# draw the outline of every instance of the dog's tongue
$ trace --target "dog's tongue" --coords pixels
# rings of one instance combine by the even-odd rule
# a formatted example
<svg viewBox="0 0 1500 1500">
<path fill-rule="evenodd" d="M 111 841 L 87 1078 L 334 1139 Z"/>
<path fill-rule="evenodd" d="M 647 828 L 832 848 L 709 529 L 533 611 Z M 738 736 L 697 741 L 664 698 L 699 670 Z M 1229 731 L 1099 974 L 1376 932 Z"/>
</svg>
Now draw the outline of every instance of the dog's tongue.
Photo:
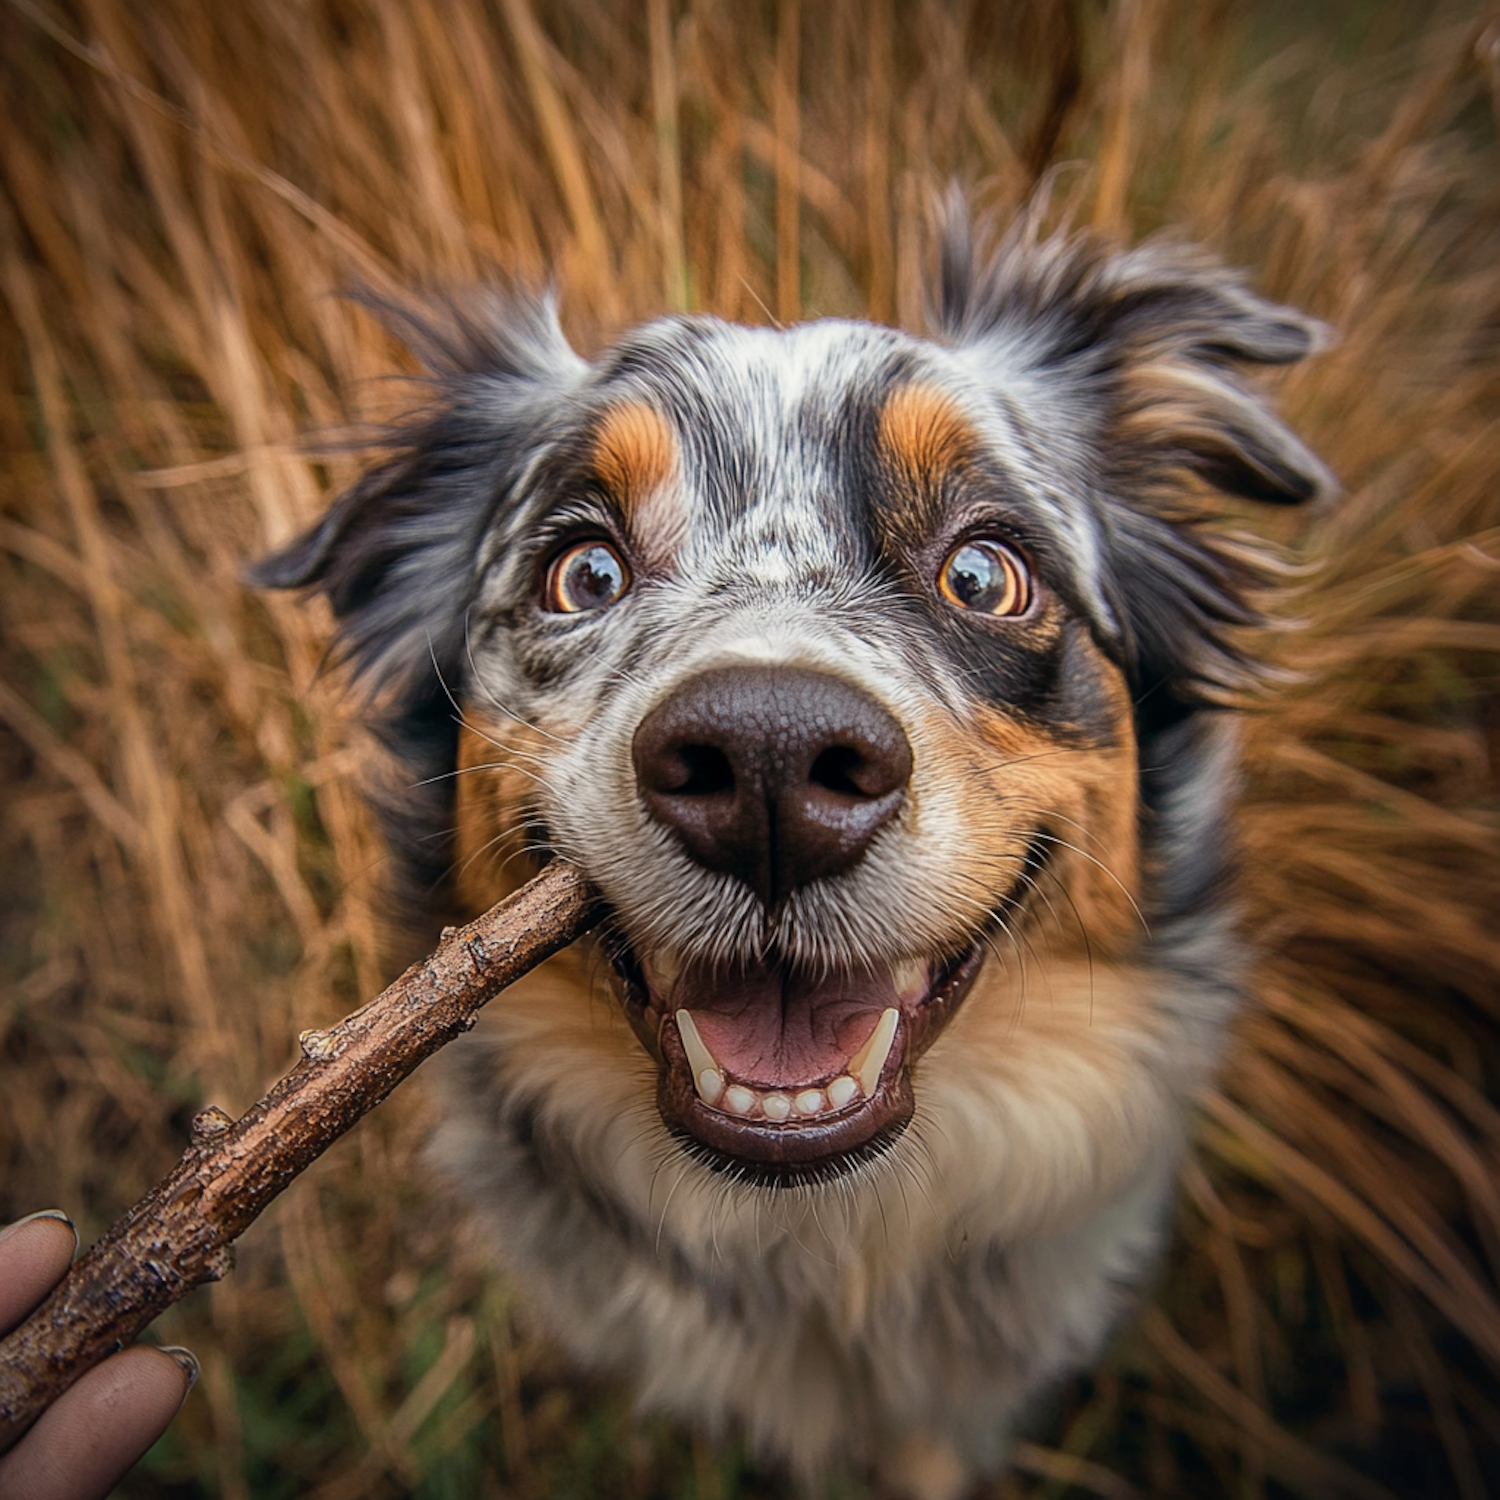
<svg viewBox="0 0 1500 1500">
<path fill-rule="evenodd" d="M 815 977 L 778 965 L 754 968 L 690 965 L 684 968 L 672 989 L 671 1009 L 688 1008 L 702 1037 L 721 1069 L 730 1077 L 756 1087 L 782 1089 L 822 1083 L 846 1070 L 849 1058 L 869 1038 L 883 1010 L 897 1002 L 890 972 L 837 973 Z"/>
</svg>

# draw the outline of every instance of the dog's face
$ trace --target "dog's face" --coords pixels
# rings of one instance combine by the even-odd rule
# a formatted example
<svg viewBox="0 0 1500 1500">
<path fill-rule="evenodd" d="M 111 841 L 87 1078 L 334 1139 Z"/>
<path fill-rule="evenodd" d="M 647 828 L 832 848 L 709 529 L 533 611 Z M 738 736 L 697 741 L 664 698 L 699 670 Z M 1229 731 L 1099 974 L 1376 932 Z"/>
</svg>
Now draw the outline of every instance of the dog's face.
<svg viewBox="0 0 1500 1500">
<path fill-rule="evenodd" d="M 461 858 L 490 869 L 483 842 L 520 825 L 588 870 L 614 914 L 606 940 L 622 1002 L 641 1043 L 660 1061 L 662 1116 L 708 1156 L 765 1174 L 837 1168 L 887 1141 L 912 1114 L 912 1067 L 985 968 L 1025 963 L 1017 934 L 1029 901 L 1062 884 L 1101 954 L 1130 941 L 1135 874 L 1135 746 L 1129 690 L 1096 635 L 1101 583 L 1077 537 L 1082 519 L 1035 460 L 1039 435 L 989 400 L 956 355 L 883 330 L 832 321 L 784 333 L 675 321 L 642 329 L 610 354 L 536 462 L 525 501 L 492 529 L 470 620 L 467 715 L 484 730 L 467 745 L 458 794 Z M 518 755 L 534 775 L 482 810 L 482 766 Z"/>
<path fill-rule="evenodd" d="M 758 1181 L 797 1182 L 845 1173 L 890 1145 L 913 1117 L 923 1056 L 966 1000 L 1020 1012 L 1029 964 L 1102 966 L 1138 960 L 1149 914 L 1201 900 L 1220 867 L 1208 849 L 1196 874 L 1165 870 L 1168 839 L 1194 819 L 1191 787 L 1164 779 L 1153 755 L 1239 667 L 1223 628 L 1247 618 L 1236 556 L 1179 516 L 1184 491 L 1202 480 L 1261 499 L 1303 500 L 1324 483 L 1319 465 L 1234 377 L 1235 361 L 1289 361 L 1310 348 L 1311 326 L 1180 251 L 1105 258 L 1087 247 L 1012 245 L 980 274 L 950 243 L 943 345 L 848 321 L 774 332 L 687 318 L 647 325 L 588 366 L 568 352 L 544 308 L 459 314 L 437 351 L 445 399 L 409 430 L 410 446 L 262 573 L 267 582 L 324 585 L 358 663 L 389 693 L 400 750 L 454 793 L 419 839 L 451 827 L 438 862 L 474 906 L 527 876 L 538 851 L 563 852 L 594 879 L 611 911 L 603 939 L 617 999 L 657 1072 L 657 1107 L 674 1136 L 696 1157 Z"/>
</svg>

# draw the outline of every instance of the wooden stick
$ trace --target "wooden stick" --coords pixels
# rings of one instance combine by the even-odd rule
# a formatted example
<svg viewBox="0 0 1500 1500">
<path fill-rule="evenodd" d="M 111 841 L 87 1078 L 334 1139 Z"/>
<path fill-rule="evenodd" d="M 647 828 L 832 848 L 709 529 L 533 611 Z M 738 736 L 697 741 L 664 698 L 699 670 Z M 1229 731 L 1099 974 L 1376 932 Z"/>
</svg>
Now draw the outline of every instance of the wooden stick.
<svg viewBox="0 0 1500 1500">
<path fill-rule="evenodd" d="M 232 1267 L 232 1243 L 292 1180 L 384 1098 L 430 1054 L 475 1024 L 478 1012 L 496 993 L 588 930 L 600 917 L 597 895 L 575 868 L 556 860 L 529 884 L 467 926 L 445 930 L 441 944 L 374 999 L 332 1028 L 302 1034 L 302 1060 L 236 1123 L 215 1107 L 206 1108 L 194 1119 L 193 1140 L 176 1168 L 94 1244 L 32 1316 L 0 1344 L 0 1453 L 5 1452 L 80 1375 L 136 1338 L 156 1316 L 196 1286 L 222 1278 Z"/>
</svg>

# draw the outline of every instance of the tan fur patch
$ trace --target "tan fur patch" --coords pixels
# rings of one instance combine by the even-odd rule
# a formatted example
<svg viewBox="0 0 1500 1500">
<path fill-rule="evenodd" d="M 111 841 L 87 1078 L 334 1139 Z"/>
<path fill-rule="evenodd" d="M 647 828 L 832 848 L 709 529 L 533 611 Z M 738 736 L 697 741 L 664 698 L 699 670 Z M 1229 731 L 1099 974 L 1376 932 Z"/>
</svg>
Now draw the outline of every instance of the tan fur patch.
<svg viewBox="0 0 1500 1500">
<path fill-rule="evenodd" d="M 667 483 L 676 470 L 677 450 L 675 439 L 665 419 L 652 408 L 636 401 L 613 406 L 605 415 L 596 433 L 591 459 L 594 472 L 630 518 Z"/>
<path fill-rule="evenodd" d="M 927 491 L 938 487 L 948 473 L 969 463 L 978 446 L 978 437 L 950 395 L 934 387 L 918 385 L 901 388 L 888 399 L 880 418 L 880 442 L 887 459 L 907 481 Z"/>
<path fill-rule="evenodd" d="M 937 759 L 965 786 L 965 808 L 973 817 L 964 830 L 964 847 L 955 851 L 954 865 L 973 868 L 975 883 L 989 890 L 1004 889 L 996 874 L 1018 873 L 1029 839 L 1041 828 L 1048 834 L 1048 875 L 1039 895 L 1028 900 L 1028 940 L 1054 960 L 1080 953 L 1120 957 L 1133 952 L 1144 934 L 1137 908 L 1140 891 L 1137 770 L 1128 692 L 1120 673 L 1100 655 L 1094 663 L 1114 702 L 1118 740 L 1113 746 L 1075 746 L 1052 736 L 1045 728 L 992 708 L 978 710 L 972 735 L 955 726 L 941 734 Z"/>
<path fill-rule="evenodd" d="M 994 955 L 959 1012 L 919 1065 L 918 1089 L 946 1162 L 989 1160 L 1010 1153 L 1020 1168 L 1002 1195 L 986 1190 L 960 1206 L 974 1235 L 1025 1236 L 1076 1214 L 1080 1207 L 1116 1192 L 1150 1160 L 1171 1161 L 1181 1123 L 1170 1103 L 1172 1084 L 1153 1055 L 1152 1037 L 1160 1030 L 1163 981 L 1161 974 L 1127 964 L 1101 962 L 1097 953 L 1058 964 L 1045 949 L 1040 962 L 1025 948 L 996 942 Z"/>
</svg>

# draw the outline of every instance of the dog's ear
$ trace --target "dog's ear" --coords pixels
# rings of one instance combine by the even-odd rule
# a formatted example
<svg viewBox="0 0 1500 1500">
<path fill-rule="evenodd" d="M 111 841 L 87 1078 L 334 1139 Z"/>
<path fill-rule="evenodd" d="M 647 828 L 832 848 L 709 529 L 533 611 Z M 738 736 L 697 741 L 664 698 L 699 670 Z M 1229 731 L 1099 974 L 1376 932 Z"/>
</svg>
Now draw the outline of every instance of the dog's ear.
<svg viewBox="0 0 1500 1500">
<path fill-rule="evenodd" d="M 1245 366 L 1289 364 L 1320 348 L 1328 336 L 1322 324 L 1251 292 L 1243 279 L 1190 245 L 1155 243 L 1117 254 L 1087 235 L 1041 237 L 1027 214 L 987 258 L 976 255 L 967 217 L 955 203 L 944 225 L 938 319 L 941 332 L 1006 390 L 1007 410 L 1028 429 L 1054 478 L 1074 489 L 1093 512 L 1104 545 L 1102 590 L 1139 694 L 1165 692 L 1182 703 L 1243 685 L 1250 670 L 1227 636 L 1227 628 L 1256 619 L 1245 597 L 1263 578 L 1261 560 L 1210 526 L 1197 493 L 1205 484 L 1231 495 L 1278 503 L 1308 502 L 1335 489 L 1331 474 L 1244 378 Z"/>
<path fill-rule="evenodd" d="M 459 660 L 464 612 L 473 599 L 481 537 L 503 504 L 559 397 L 575 386 L 588 368 L 565 342 L 551 300 L 534 300 L 487 289 L 416 308 L 362 297 L 423 361 L 430 398 L 421 410 L 379 432 L 374 444 L 392 454 L 346 492 L 311 530 L 248 569 L 248 581 L 266 588 L 314 588 L 327 595 L 339 622 L 341 646 L 359 679 L 398 694 L 431 672 L 434 656 L 442 666 Z"/>
<path fill-rule="evenodd" d="M 265 588 L 305 588 L 326 594 L 338 622 L 337 651 L 378 705 L 377 730 L 419 778 L 451 770 L 457 739 L 457 710 L 449 697 L 464 676 L 466 615 L 478 589 L 481 546 L 569 391 L 576 389 L 589 367 L 568 347 L 552 302 L 492 288 L 412 306 L 361 297 L 405 341 L 425 366 L 428 399 L 421 410 L 380 431 L 373 445 L 389 455 L 343 495 L 311 530 L 248 569 L 247 581 Z M 429 847 L 427 864 L 440 869 L 443 851 Z"/>
<path fill-rule="evenodd" d="M 1070 409 L 1072 432 L 1091 437 L 1122 499 L 1188 471 L 1224 491 L 1263 501 L 1297 504 L 1331 490 L 1332 478 L 1319 460 L 1239 377 L 1237 366 L 1294 364 L 1326 343 L 1327 329 L 1296 310 L 1271 303 L 1247 288 L 1242 278 L 1191 245 L 1158 243 L 1115 254 L 1087 236 L 1038 239 L 1028 216 L 982 262 L 976 255 L 966 218 L 949 217 L 942 242 L 939 321 L 944 335 L 958 345 L 992 345 L 1011 367 L 1050 377 L 1045 399 Z"/>
</svg>

